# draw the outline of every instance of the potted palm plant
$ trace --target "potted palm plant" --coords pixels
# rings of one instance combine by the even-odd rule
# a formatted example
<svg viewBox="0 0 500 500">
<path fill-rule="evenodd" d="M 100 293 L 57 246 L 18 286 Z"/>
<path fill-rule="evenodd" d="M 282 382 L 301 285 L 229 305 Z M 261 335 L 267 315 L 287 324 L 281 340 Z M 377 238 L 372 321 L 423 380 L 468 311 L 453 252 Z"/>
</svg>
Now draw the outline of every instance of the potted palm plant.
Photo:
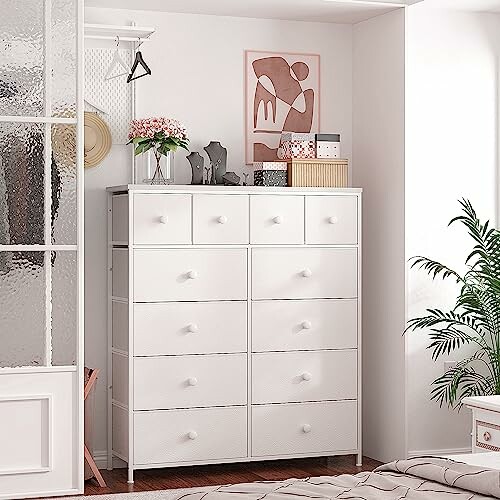
<svg viewBox="0 0 500 500">
<path fill-rule="evenodd" d="M 431 399 L 437 401 L 441 406 L 445 404 L 452 408 L 460 408 L 463 397 L 485 395 L 500 395 L 500 232 L 487 222 L 483 224 L 479 219 L 470 201 L 464 199 L 460 201 L 462 213 L 450 221 L 450 225 L 457 222 L 463 224 L 474 243 L 473 248 L 466 260 L 466 271 L 461 274 L 438 262 L 428 258 L 419 256 L 413 258 L 411 267 L 425 270 L 432 279 L 453 279 L 459 286 L 459 293 L 454 307 L 450 310 L 428 309 L 425 315 L 409 320 L 406 331 L 424 330 L 429 331 L 431 344 L 427 347 L 432 351 L 432 358 L 436 361 L 440 356 L 447 355 L 465 345 L 474 346 L 474 353 L 458 363 L 432 382 Z"/>
</svg>

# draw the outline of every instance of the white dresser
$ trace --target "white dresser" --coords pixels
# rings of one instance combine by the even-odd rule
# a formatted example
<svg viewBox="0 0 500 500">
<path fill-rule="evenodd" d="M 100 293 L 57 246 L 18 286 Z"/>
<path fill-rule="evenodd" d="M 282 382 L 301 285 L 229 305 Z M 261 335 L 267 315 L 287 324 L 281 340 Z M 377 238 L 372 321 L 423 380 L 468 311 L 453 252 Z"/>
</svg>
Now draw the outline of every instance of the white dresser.
<svg viewBox="0 0 500 500">
<path fill-rule="evenodd" d="M 361 463 L 361 190 L 353 189 L 176 186 L 131 185 L 109 188 L 109 330 L 110 356 L 109 466 L 114 455 L 128 462 L 130 482 L 135 469 L 184 465 L 345 454 L 355 454 Z"/>
</svg>

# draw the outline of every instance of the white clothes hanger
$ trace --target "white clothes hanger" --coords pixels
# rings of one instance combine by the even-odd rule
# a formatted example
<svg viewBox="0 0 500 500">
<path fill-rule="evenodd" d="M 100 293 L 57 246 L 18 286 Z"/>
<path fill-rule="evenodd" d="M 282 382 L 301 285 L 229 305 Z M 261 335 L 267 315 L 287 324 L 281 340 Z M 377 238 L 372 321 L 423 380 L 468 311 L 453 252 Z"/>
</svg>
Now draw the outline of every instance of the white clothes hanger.
<svg viewBox="0 0 500 500">
<path fill-rule="evenodd" d="M 115 52 L 114 53 L 112 61 L 106 73 L 104 80 L 106 81 L 123 76 L 128 75 L 130 71 L 130 67 L 124 62 L 119 53 L 119 48 L 120 40 L 118 35 L 116 38 L 117 43 Z M 116 66 L 121 67 L 123 71 L 117 74 L 113 74 Z"/>
<path fill-rule="evenodd" d="M 100 105 L 91 100 L 86 96 L 84 98 L 85 103 L 86 103 L 96 110 L 101 112 L 104 114 L 109 114 L 109 111 Z"/>
</svg>

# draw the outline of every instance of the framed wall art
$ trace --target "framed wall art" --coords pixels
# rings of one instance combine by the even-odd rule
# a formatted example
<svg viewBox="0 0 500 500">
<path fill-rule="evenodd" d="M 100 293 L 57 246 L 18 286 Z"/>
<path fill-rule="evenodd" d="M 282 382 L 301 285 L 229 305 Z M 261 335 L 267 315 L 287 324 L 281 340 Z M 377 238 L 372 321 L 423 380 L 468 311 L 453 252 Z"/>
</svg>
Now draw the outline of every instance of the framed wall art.
<svg viewBox="0 0 500 500">
<path fill-rule="evenodd" d="M 277 159 L 277 151 L 282 132 L 313 133 L 319 132 L 319 117 L 320 56 L 316 54 L 302 54 L 258 51 L 246 50 L 245 55 L 245 63 L 246 135 L 246 164 L 261 161 L 273 161 Z"/>
</svg>

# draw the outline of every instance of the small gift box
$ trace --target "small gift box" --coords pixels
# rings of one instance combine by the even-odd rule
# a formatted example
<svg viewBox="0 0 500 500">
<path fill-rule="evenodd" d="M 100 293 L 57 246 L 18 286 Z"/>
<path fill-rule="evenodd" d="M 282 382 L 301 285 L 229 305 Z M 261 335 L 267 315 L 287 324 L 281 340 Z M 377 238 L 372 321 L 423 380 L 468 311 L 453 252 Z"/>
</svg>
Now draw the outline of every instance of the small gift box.
<svg viewBox="0 0 500 500">
<path fill-rule="evenodd" d="M 285 165 L 285 170 L 254 170 L 254 186 L 264 186 L 283 187 L 287 186 L 287 175 L 286 162 Z"/>
<path fill-rule="evenodd" d="M 315 134 L 305 133 L 282 133 L 280 142 L 280 146 L 278 150 L 278 157 L 282 160 L 315 158 L 316 151 L 315 150 Z"/>
<path fill-rule="evenodd" d="M 340 134 L 316 134 L 316 158 L 340 158 Z"/>
<path fill-rule="evenodd" d="M 287 162 L 283 161 L 277 161 L 275 162 L 254 162 L 253 165 L 254 170 L 265 171 L 269 170 L 270 171 L 274 171 L 287 170 Z"/>
</svg>

